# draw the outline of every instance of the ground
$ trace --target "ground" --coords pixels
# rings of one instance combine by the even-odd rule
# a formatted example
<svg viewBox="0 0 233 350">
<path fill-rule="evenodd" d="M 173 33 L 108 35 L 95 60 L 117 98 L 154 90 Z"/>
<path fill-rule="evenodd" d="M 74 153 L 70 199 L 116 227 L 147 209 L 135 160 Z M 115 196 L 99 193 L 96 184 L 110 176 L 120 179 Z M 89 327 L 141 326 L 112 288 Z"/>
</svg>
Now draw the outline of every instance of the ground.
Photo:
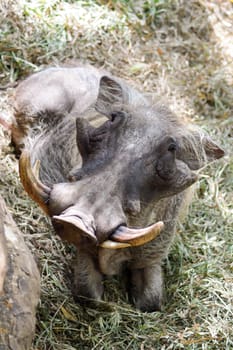
<svg viewBox="0 0 233 350">
<path fill-rule="evenodd" d="M 37 314 L 37 332 L 32 350 L 117 349 L 141 350 L 164 349 L 233 349 L 233 277 L 232 244 L 233 222 L 232 189 L 233 160 L 232 156 L 233 118 L 232 104 L 233 88 L 233 3 L 228 0 L 218 0 L 132 1 L 81 1 L 3 0 L 0 5 L 1 18 L 0 31 L 0 67 L 1 87 L 23 78 L 28 74 L 43 67 L 75 59 L 102 67 L 129 81 L 141 90 L 152 92 L 159 98 L 166 101 L 176 113 L 191 120 L 208 131 L 227 153 L 224 158 L 202 170 L 193 203 L 189 214 L 183 223 L 179 225 L 175 241 L 164 265 L 166 298 L 162 312 L 149 314 L 140 312 L 130 305 L 119 279 L 105 280 L 106 291 L 104 301 L 97 304 L 94 308 L 82 307 L 73 301 L 69 288 L 69 274 L 67 270 L 74 248 L 65 246 L 54 236 L 48 220 L 36 205 L 30 201 L 21 186 L 18 176 L 17 162 L 9 145 L 9 137 L 4 128 L 0 126 L 0 191 L 24 236 L 38 263 L 42 274 L 41 299 Z M 11 120 L 14 88 L 0 89 L 0 117 L 7 121 Z"/>
</svg>

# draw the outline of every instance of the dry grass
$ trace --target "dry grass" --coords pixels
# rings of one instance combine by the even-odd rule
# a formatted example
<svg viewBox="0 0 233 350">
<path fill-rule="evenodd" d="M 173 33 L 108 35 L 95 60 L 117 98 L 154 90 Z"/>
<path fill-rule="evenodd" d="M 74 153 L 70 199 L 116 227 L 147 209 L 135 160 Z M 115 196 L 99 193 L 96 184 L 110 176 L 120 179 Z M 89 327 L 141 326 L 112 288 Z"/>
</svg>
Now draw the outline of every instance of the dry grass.
<svg viewBox="0 0 233 350">
<path fill-rule="evenodd" d="M 1 1 L 1 17 L 0 64 L 2 84 L 8 83 L 44 66 L 69 59 L 78 59 L 102 66 L 140 86 L 142 90 L 153 91 L 168 101 L 176 112 L 190 118 L 208 130 L 225 148 L 227 154 L 224 159 L 206 168 L 200 179 L 195 199 L 188 217 L 184 224 L 179 226 L 177 236 L 168 258 L 164 263 L 166 299 L 164 310 L 160 313 L 141 313 L 130 306 L 119 279 L 105 281 L 106 288 L 105 301 L 96 304 L 91 308 L 85 308 L 73 302 L 69 288 L 69 265 L 72 259 L 73 247 L 66 247 L 53 235 L 48 221 L 24 193 L 18 179 L 17 164 L 8 145 L 8 136 L 0 129 L 1 158 L 0 171 L 0 193 L 5 199 L 17 223 L 38 260 L 42 275 L 42 293 L 38 313 L 37 331 L 33 350 L 112 349 L 136 350 L 169 349 L 213 349 L 233 349 L 233 296 L 232 287 L 233 279 L 232 244 L 233 222 L 232 187 L 233 161 L 231 153 L 233 130 L 232 96 L 233 92 L 233 65 L 231 45 L 233 41 L 232 24 L 232 2 L 225 0 L 221 1 L 221 7 L 217 0 L 165 1 L 46 1 Z M 1 114 L 9 119 L 12 112 L 9 98 L 12 88 L 0 94 Z M 151 5 L 143 8 L 147 2 Z"/>
</svg>

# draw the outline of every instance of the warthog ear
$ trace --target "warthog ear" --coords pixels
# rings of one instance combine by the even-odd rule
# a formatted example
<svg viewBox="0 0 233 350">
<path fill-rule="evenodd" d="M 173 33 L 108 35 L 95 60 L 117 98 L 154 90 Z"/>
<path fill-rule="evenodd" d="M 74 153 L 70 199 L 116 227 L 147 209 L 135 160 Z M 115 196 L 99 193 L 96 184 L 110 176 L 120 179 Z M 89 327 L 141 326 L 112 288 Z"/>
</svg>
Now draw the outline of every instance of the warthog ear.
<svg viewBox="0 0 233 350">
<path fill-rule="evenodd" d="M 124 94 L 123 90 L 121 86 L 117 81 L 112 78 L 107 76 L 103 76 L 100 80 L 98 97 L 95 106 L 96 110 L 102 114 L 108 117 L 110 117 L 112 112 L 114 111 L 121 110 L 124 102 Z"/>
<path fill-rule="evenodd" d="M 177 158 L 184 161 L 188 165 L 191 170 L 197 170 L 211 162 L 224 156 L 224 150 L 219 147 L 209 136 L 195 130 L 193 133 L 181 138 L 180 146 L 177 152 Z"/>
</svg>

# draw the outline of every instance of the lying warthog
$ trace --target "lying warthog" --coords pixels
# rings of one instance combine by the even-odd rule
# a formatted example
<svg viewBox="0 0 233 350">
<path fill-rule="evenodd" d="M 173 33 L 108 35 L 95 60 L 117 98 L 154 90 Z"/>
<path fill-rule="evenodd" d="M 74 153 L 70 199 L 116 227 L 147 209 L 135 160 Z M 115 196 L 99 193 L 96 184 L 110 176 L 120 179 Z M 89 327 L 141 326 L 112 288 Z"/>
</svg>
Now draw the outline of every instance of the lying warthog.
<svg viewBox="0 0 233 350">
<path fill-rule="evenodd" d="M 23 148 L 20 160 L 20 176 L 25 189 L 28 193 L 44 210 L 51 218 L 54 228 L 61 238 L 77 245 L 77 263 L 75 267 L 74 288 L 76 297 L 86 297 L 99 300 L 103 293 L 102 275 L 118 274 L 124 267 L 129 273 L 129 290 L 132 300 L 139 309 L 149 311 L 160 309 L 162 297 L 162 284 L 161 263 L 166 255 L 174 235 L 177 218 L 184 203 L 187 190 L 198 178 L 194 171 L 202 167 L 207 163 L 222 157 L 224 153 L 213 141 L 199 130 L 192 128 L 172 114 L 170 110 L 163 105 L 154 104 L 144 96 L 119 79 L 93 68 L 80 66 L 75 68 L 50 68 L 33 75 L 20 84 L 16 91 L 15 120 L 12 137 L 16 145 Z"/>
</svg>

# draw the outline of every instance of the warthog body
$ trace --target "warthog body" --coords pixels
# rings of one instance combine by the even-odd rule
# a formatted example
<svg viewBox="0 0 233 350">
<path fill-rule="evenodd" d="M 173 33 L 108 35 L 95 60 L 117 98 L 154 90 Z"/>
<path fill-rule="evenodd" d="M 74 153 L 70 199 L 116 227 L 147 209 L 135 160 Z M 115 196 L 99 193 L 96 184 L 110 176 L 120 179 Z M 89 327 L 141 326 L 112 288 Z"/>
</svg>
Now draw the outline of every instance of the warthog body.
<svg viewBox="0 0 233 350">
<path fill-rule="evenodd" d="M 143 95 L 120 80 L 92 67 L 80 67 L 73 68 L 51 68 L 33 75 L 20 84 L 16 91 L 15 122 L 13 129 L 13 140 L 19 148 L 23 147 L 29 155 L 32 168 L 38 159 L 40 166 L 39 176 L 48 196 L 42 194 L 38 201 L 26 183 L 25 187 L 33 199 L 37 200 L 51 217 L 55 230 L 62 238 L 75 243 L 77 247 L 77 260 L 74 279 L 74 293 L 77 297 L 101 298 L 103 292 L 102 275 L 111 275 L 120 273 L 124 267 L 129 273 L 129 291 L 135 305 L 142 310 L 151 311 L 160 309 L 162 297 L 162 284 L 161 262 L 166 256 L 174 235 L 178 215 L 184 203 L 187 190 L 198 178 L 194 172 L 208 162 L 223 156 L 223 151 L 199 130 L 193 129 L 173 115 L 167 107 L 153 103 Z M 162 221 L 165 227 L 158 236 L 145 244 L 115 249 L 111 249 L 103 243 L 115 236 L 120 236 L 122 230 L 130 228 L 141 228 Z"/>
</svg>

